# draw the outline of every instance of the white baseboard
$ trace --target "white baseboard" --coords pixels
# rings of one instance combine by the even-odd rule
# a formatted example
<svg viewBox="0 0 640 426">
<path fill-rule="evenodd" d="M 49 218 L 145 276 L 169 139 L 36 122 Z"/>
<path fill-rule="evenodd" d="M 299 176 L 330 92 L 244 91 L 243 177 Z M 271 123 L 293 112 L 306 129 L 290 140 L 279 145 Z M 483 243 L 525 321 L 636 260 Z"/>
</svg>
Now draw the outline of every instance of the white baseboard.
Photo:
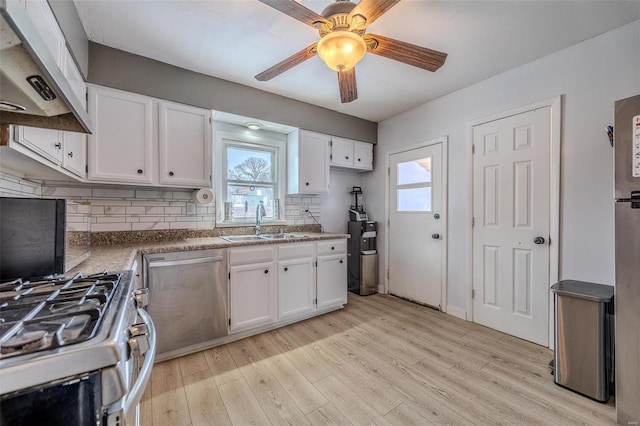
<svg viewBox="0 0 640 426">
<path fill-rule="evenodd" d="M 447 314 L 451 315 L 464 320 L 467 320 L 467 312 L 463 309 L 450 305 L 448 305 L 447 308 Z"/>
</svg>

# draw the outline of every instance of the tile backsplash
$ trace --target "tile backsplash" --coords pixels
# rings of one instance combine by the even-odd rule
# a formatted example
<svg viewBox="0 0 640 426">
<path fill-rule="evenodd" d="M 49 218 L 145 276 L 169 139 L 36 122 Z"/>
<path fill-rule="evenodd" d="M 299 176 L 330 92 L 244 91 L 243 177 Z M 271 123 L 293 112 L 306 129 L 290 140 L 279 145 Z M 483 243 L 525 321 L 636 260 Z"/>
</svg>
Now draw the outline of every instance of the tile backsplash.
<svg viewBox="0 0 640 426">
<path fill-rule="evenodd" d="M 41 183 L 27 180 L 0 172 L 0 196 L 13 197 L 61 198 L 82 202 L 88 202 L 91 207 L 91 232 L 190 229 L 212 229 L 216 227 L 216 202 L 206 205 L 197 204 L 194 199 L 195 191 L 187 189 L 159 189 L 144 187 L 130 187 L 50 182 Z M 309 210 L 320 222 L 320 196 L 287 196 L 281 210 L 284 219 L 291 225 L 315 224 L 313 220 L 305 210 Z M 74 206 L 70 204 L 68 221 L 72 227 L 74 222 Z"/>
</svg>

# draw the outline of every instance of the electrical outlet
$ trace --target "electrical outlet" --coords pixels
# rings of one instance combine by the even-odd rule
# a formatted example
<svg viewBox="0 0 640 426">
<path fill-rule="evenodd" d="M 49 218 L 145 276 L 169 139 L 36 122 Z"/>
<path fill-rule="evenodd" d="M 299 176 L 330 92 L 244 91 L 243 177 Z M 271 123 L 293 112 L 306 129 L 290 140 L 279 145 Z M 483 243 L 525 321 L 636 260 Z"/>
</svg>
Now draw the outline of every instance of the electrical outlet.
<svg viewBox="0 0 640 426">
<path fill-rule="evenodd" d="M 196 207 L 195 202 L 187 202 L 186 205 L 186 213 L 188 216 L 192 216 L 196 215 Z"/>
</svg>

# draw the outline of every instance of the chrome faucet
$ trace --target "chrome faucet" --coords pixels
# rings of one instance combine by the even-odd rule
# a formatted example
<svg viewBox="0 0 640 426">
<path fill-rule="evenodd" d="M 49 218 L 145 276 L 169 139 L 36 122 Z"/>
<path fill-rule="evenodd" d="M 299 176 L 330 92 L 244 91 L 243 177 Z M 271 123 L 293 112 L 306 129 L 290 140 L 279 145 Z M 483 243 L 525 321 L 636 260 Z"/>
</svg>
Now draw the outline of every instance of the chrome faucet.
<svg viewBox="0 0 640 426">
<path fill-rule="evenodd" d="M 255 228 L 256 236 L 259 236 L 261 232 L 261 223 L 262 219 L 266 214 L 266 213 L 263 202 L 261 201 L 257 204 L 256 211 L 256 224 Z"/>
</svg>

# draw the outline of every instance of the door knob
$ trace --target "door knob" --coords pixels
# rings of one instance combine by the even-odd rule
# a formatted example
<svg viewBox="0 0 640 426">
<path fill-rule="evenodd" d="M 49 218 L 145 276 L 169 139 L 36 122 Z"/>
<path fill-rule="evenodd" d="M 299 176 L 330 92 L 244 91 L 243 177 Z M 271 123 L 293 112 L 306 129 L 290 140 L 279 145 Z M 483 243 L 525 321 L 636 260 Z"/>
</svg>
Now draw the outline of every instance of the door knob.
<svg viewBox="0 0 640 426">
<path fill-rule="evenodd" d="M 440 234 L 436 233 L 435 233 L 433 235 L 432 233 L 432 238 L 435 239 L 440 239 Z"/>
<path fill-rule="evenodd" d="M 534 244 L 540 245 L 545 243 L 545 238 L 538 236 L 533 239 Z"/>
</svg>

